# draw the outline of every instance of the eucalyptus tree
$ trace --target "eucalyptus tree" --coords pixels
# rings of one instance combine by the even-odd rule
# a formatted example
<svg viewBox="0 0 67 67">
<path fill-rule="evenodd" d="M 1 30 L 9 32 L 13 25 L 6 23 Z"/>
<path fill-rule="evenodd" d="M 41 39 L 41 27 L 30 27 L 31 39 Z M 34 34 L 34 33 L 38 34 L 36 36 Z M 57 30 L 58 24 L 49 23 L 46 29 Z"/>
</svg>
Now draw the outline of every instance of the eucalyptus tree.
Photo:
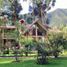
<svg viewBox="0 0 67 67">
<path fill-rule="evenodd" d="M 33 12 L 36 17 L 42 22 L 42 24 L 47 22 L 47 13 L 51 8 L 55 6 L 55 4 L 56 0 L 33 0 L 33 6 L 34 10 L 33 8 L 34 12 Z M 47 54 L 45 50 L 41 49 L 42 48 L 40 43 L 37 47 L 38 48 L 37 51 L 38 49 L 38 54 L 39 58 L 37 58 L 37 62 L 40 64 L 46 64 L 47 63 L 45 55 Z M 39 46 L 41 47 L 38 47 Z"/>
<path fill-rule="evenodd" d="M 55 6 L 55 2 L 56 2 L 56 0 L 33 0 L 34 15 L 39 17 L 42 21 L 44 23 L 45 22 L 46 24 L 47 20 L 46 19 L 48 18 L 46 17 L 47 16 L 46 14 L 49 10 L 51 10 L 51 8 Z M 46 21 L 45 20 L 46 20 Z"/>
</svg>

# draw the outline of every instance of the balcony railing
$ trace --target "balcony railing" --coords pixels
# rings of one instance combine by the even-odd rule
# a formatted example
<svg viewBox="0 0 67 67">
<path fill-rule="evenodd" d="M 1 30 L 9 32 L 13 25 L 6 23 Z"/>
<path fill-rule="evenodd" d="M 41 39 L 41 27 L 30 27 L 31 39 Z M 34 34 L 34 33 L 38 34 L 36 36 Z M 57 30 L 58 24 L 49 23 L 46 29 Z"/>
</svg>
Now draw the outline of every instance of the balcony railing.
<svg viewBox="0 0 67 67">
<path fill-rule="evenodd" d="M 17 35 L 14 33 L 4 33 L 2 37 L 4 39 L 17 39 L 18 35 Z"/>
</svg>

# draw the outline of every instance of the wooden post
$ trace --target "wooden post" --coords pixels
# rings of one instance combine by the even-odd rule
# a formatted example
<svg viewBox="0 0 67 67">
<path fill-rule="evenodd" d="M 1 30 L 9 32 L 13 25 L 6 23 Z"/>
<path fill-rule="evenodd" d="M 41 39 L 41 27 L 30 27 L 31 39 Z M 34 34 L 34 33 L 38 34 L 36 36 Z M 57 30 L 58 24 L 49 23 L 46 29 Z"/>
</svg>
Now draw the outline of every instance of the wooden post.
<svg viewBox="0 0 67 67">
<path fill-rule="evenodd" d="M 37 28 L 36 26 L 35 34 L 36 38 L 35 36 L 36 41 L 38 41 L 38 37 L 36 36 L 38 36 L 37 32 Z"/>
</svg>

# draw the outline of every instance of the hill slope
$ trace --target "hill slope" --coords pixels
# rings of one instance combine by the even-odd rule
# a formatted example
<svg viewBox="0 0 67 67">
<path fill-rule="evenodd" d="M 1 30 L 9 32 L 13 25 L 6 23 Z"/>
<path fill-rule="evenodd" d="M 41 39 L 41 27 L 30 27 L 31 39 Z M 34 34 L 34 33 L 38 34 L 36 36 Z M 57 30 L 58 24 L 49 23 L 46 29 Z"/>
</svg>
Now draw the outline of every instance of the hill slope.
<svg viewBox="0 0 67 67">
<path fill-rule="evenodd" d="M 59 9 L 55 10 L 55 11 L 48 14 L 48 17 L 50 21 L 49 20 L 49 25 L 52 26 L 60 26 L 62 24 L 66 25 L 67 23 L 67 9 Z"/>
</svg>

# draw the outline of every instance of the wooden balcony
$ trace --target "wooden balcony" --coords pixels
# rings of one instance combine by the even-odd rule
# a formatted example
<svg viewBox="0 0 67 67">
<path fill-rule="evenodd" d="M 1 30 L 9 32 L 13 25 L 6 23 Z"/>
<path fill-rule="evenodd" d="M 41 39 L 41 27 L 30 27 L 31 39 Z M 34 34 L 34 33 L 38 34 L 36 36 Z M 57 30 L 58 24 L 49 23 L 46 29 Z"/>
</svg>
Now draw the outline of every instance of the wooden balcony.
<svg viewBox="0 0 67 67">
<path fill-rule="evenodd" d="M 0 26 L 0 29 L 16 29 L 16 26 Z"/>
<path fill-rule="evenodd" d="M 17 39 L 18 36 L 17 35 L 13 33 L 9 33 L 8 35 L 8 33 L 4 33 L 2 36 L 2 39 Z"/>
</svg>

